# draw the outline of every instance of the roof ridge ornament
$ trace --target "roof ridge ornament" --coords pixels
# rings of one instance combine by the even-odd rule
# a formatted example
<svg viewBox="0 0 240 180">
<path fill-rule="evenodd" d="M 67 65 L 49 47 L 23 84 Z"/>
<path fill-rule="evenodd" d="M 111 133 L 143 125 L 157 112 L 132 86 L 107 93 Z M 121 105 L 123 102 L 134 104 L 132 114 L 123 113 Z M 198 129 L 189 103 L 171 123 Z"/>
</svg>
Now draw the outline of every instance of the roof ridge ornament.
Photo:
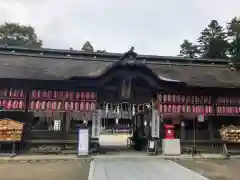
<svg viewBox="0 0 240 180">
<path fill-rule="evenodd" d="M 134 47 L 131 47 L 130 50 L 123 54 L 123 56 L 118 60 L 121 61 L 122 61 L 128 58 L 129 58 L 135 61 L 137 56 L 137 53 L 134 52 Z"/>
</svg>

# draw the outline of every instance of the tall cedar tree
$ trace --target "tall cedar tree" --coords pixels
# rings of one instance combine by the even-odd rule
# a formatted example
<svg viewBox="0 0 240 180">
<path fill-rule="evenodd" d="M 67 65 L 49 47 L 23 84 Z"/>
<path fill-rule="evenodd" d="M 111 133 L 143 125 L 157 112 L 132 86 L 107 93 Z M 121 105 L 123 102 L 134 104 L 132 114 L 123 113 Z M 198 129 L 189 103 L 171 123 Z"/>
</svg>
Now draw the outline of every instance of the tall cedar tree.
<svg viewBox="0 0 240 180">
<path fill-rule="evenodd" d="M 221 26 L 219 24 L 216 20 L 212 20 L 209 24 L 207 28 L 206 28 L 202 31 L 200 36 L 198 39 L 199 46 L 200 50 L 200 56 L 204 58 L 227 58 L 227 52 L 229 48 L 229 44 L 227 41 L 227 35 L 225 31 L 224 33 L 224 28 Z"/>
<path fill-rule="evenodd" d="M 4 44 L 16 46 L 24 46 L 38 48 L 42 46 L 42 41 L 38 39 L 34 28 L 30 26 L 21 25 L 16 23 L 7 23 L 7 22 L 1 25 L 0 26 L 0 44 Z"/>
<path fill-rule="evenodd" d="M 227 24 L 228 38 L 229 44 L 230 42 L 229 54 L 231 58 L 235 58 L 239 60 L 237 61 L 240 61 L 240 18 L 235 17 L 228 23 Z"/>
<path fill-rule="evenodd" d="M 180 56 L 192 58 L 194 58 L 198 57 L 199 52 L 198 47 L 188 40 L 185 39 L 181 45 L 180 46 L 181 50 L 180 48 Z"/>
</svg>

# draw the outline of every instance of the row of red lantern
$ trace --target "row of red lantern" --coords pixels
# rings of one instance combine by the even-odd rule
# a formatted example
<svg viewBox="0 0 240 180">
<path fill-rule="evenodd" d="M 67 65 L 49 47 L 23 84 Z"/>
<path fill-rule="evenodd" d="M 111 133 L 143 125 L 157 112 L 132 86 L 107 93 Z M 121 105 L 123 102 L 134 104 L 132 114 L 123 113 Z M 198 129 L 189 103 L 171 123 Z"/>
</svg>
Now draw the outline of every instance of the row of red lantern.
<svg viewBox="0 0 240 180">
<path fill-rule="evenodd" d="M 10 97 L 24 98 L 24 90 L 9 88 L 11 89 L 1 89 L 0 92 L 0 96 L 9 97 Z"/>
<path fill-rule="evenodd" d="M 0 106 L 7 110 L 23 110 L 25 105 L 24 101 L 22 100 L 0 100 Z"/>
<path fill-rule="evenodd" d="M 233 98 L 229 97 L 221 97 L 217 98 L 217 104 L 240 104 L 240 98 L 238 97 Z"/>
<path fill-rule="evenodd" d="M 213 112 L 213 107 L 211 106 L 203 106 L 187 105 L 188 106 L 184 105 L 169 105 L 159 104 L 159 109 L 160 113 L 188 113 L 205 114 L 212 114 Z"/>
<path fill-rule="evenodd" d="M 29 109 L 32 110 L 36 110 L 43 111 L 47 110 L 58 111 L 94 111 L 96 108 L 96 103 L 94 102 L 71 102 L 53 101 L 31 101 L 30 104 Z"/>
<path fill-rule="evenodd" d="M 240 114 L 240 106 L 218 106 L 217 109 L 217 114 Z"/>
<path fill-rule="evenodd" d="M 31 98 L 36 99 L 62 99 L 79 100 L 95 100 L 96 98 L 96 93 L 94 92 L 79 92 L 67 91 L 45 90 L 33 90 L 31 93 Z"/>
<path fill-rule="evenodd" d="M 182 95 L 166 94 L 160 94 L 159 97 L 159 101 L 161 102 L 178 103 L 193 103 L 202 104 L 200 103 L 205 104 L 210 104 L 211 102 L 211 97 L 209 96 L 186 96 Z"/>
</svg>

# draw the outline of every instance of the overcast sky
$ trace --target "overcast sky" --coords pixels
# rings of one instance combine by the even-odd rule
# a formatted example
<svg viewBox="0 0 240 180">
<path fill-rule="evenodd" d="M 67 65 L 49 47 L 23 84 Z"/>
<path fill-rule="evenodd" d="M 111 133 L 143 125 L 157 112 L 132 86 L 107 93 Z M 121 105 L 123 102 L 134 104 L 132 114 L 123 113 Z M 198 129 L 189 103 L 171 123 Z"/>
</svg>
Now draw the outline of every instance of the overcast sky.
<svg viewBox="0 0 240 180">
<path fill-rule="evenodd" d="M 136 52 L 143 54 L 170 55 L 177 55 L 179 52 L 179 46 L 184 38 L 186 38 L 194 41 L 202 29 L 207 26 L 208 22 L 213 19 L 218 20 L 222 25 L 234 16 L 240 15 L 240 0 L 0 0 L 0 23 L 9 22 L 17 22 L 22 24 L 31 25 L 35 28 L 39 38 L 43 40 L 45 47 L 67 49 L 71 46 L 75 49 L 81 49 L 83 44 L 87 39 L 91 42 L 95 49 L 104 49 L 110 52 L 117 52 L 121 53 L 127 51 L 131 46 L 135 46 Z"/>
</svg>

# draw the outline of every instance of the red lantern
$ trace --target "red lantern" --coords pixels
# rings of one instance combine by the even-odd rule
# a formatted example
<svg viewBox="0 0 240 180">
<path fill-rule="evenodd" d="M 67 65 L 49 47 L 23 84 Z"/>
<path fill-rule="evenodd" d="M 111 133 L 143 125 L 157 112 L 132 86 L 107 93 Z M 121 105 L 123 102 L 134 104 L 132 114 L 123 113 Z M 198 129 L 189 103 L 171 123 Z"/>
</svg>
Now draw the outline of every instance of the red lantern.
<svg viewBox="0 0 240 180">
<path fill-rule="evenodd" d="M 64 102 L 64 110 L 67 111 L 69 110 L 69 102 Z"/>
<path fill-rule="evenodd" d="M 74 100 L 74 92 L 69 92 L 69 98 L 70 100 Z"/>
<path fill-rule="evenodd" d="M 13 91 L 13 97 L 17 97 L 18 95 L 18 91 L 19 90 L 15 89 Z"/>
<path fill-rule="evenodd" d="M 35 109 L 35 101 L 31 101 L 30 105 L 30 109 L 33 110 Z"/>
<path fill-rule="evenodd" d="M 93 112 L 96 108 L 96 106 L 95 102 L 91 102 L 91 109 Z"/>
<path fill-rule="evenodd" d="M 7 109 L 12 109 L 12 100 L 8 100 L 7 105 Z"/>
<path fill-rule="evenodd" d="M 73 111 L 74 109 L 74 102 L 70 102 L 70 111 Z"/>
<path fill-rule="evenodd" d="M 36 93 L 36 98 L 40 98 L 41 96 L 41 90 L 37 90 Z"/>
<path fill-rule="evenodd" d="M 162 108 L 163 108 L 161 103 L 160 105 L 159 103 L 159 112 L 162 113 L 163 112 Z"/>
<path fill-rule="evenodd" d="M 239 107 L 235 107 L 235 113 L 238 114 L 239 113 L 238 108 Z"/>
<path fill-rule="evenodd" d="M 80 102 L 80 111 L 84 111 L 84 102 Z"/>
<path fill-rule="evenodd" d="M 85 102 L 85 110 L 88 111 L 90 110 L 90 103 L 89 102 Z"/>
<path fill-rule="evenodd" d="M 13 88 L 9 89 L 9 97 L 12 97 L 13 95 L 13 89 L 11 89 Z"/>
<path fill-rule="evenodd" d="M 171 95 L 169 93 L 167 96 L 167 101 L 170 102 L 171 102 Z"/>
<path fill-rule="evenodd" d="M 167 95 L 165 93 L 163 96 L 163 102 L 167 102 Z"/>
<path fill-rule="evenodd" d="M 177 112 L 180 113 L 181 113 L 181 105 L 178 105 L 177 108 Z"/>
<path fill-rule="evenodd" d="M 53 98 L 56 99 L 57 97 L 57 91 L 55 89 L 53 92 Z"/>
<path fill-rule="evenodd" d="M 75 111 L 79 111 L 79 102 L 75 102 L 74 105 L 74 109 Z"/>
<path fill-rule="evenodd" d="M 24 97 L 24 93 L 23 90 L 20 90 L 19 95 L 22 99 Z"/>
<path fill-rule="evenodd" d="M 67 90 L 65 93 L 65 98 L 68 99 L 69 99 L 69 92 Z"/>
<path fill-rule="evenodd" d="M 80 98 L 81 100 L 85 100 L 85 92 L 81 92 L 80 94 Z"/>
<path fill-rule="evenodd" d="M 171 112 L 173 113 L 177 112 L 175 110 L 175 105 L 172 105 L 172 107 Z"/>
<path fill-rule="evenodd" d="M 91 98 L 91 93 L 90 92 L 86 92 L 86 100 L 90 100 Z"/>
<path fill-rule="evenodd" d="M 41 110 L 45 110 L 46 108 L 46 102 L 44 101 L 42 101 L 41 106 Z"/>
<path fill-rule="evenodd" d="M 14 109 L 15 111 L 16 107 L 16 100 L 13 100 L 12 105 L 12 109 Z"/>
<path fill-rule="evenodd" d="M 58 102 L 54 101 L 52 103 L 52 110 L 56 110 L 57 108 L 57 103 Z M 56 97 L 55 95 L 54 97 Z"/>
<path fill-rule="evenodd" d="M 52 99 L 52 94 L 53 94 L 51 90 L 47 91 L 47 97 L 48 99 Z"/>
<path fill-rule="evenodd" d="M 40 101 L 37 101 L 36 104 L 36 110 L 39 110 L 41 105 Z"/>
<path fill-rule="evenodd" d="M 8 89 L 5 89 L 4 92 L 4 96 L 7 97 L 8 95 Z"/>
<path fill-rule="evenodd" d="M 166 113 L 167 111 L 167 105 L 162 106 L 164 107 L 164 108 L 163 112 Z"/>
<path fill-rule="evenodd" d="M 173 93 L 172 98 L 173 103 L 177 102 L 176 101 L 176 97 Z"/>
<path fill-rule="evenodd" d="M 91 100 L 95 100 L 96 98 L 95 92 L 91 92 Z"/>
<path fill-rule="evenodd" d="M 51 101 L 47 101 L 46 109 L 49 110 L 51 110 L 52 106 L 52 105 Z"/>
<path fill-rule="evenodd" d="M 80 100 L 81 95 L 80 92 L 76 92 L 76 100 Z"/>
<path fill-rule="evenodd" d="M 64 98 L 64 92 L 63 91 L 59 91 L 59 98 L 62 99 Z"/>
<path fill-rule="evenodd" d="M 60 101 L 58 102 L 57 103 L 57 108 L 56 108 L 59 112 L 62 108 L 62 102 Z"/>
</svg>

